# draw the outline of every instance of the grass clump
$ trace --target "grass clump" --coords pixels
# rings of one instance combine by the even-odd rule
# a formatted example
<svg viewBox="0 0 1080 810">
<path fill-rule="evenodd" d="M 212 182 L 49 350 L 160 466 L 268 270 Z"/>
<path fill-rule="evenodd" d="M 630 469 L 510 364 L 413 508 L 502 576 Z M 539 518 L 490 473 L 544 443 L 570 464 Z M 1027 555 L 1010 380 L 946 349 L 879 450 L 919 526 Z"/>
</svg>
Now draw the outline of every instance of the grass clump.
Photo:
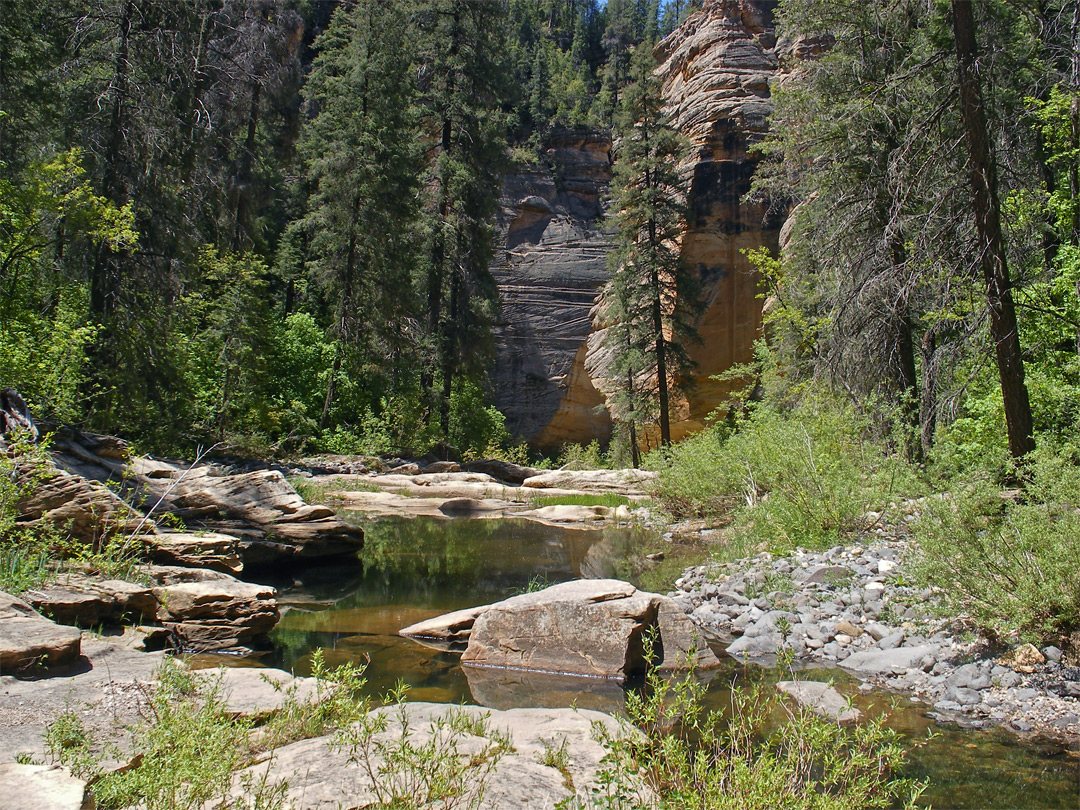
<svg viewBox="0 0 1080 810">
<path fill-rule="evenodd" d="M 583 493 L 579 494 L 556 495 L 552 496 L 538 495 L 531 497 L 531 504 L 537 508 L 558 505 L 587 506 L 602 506 L 612 508 L 620 506 L 632 507 L 638 505 L 628 497 L 615 493 L 602 493 L 594 494 Z"/>
<path fill-rule="evenodd" d="M 914 570 L 921 581 L 941 590 L 938 609 L 950 617 L 970 616 L 989 637 L 1001 641 L 1055 642 L 1077 647 L 1075 635 L 1080 629 L 1080 518 L 1076 508 L 1080 500 L 1080 467 L 1069 453 L 1047 448 L 1036 453 L 1027 472 L 1029 479 L 1023 491 L 1005 492 L 987 476 L 954 481 L 949 494 L 927 500 L 915 530 L 921 551 Z"/>
<path fill-rule="evenodd" d="M 228 712 L 217 681 L 203 678 L 167 658 L 158 674 L 158 682 L 150 699 L 148 719 L 133 731 L 133 750 L 142 756 L 135 767 L 121 771 L 102 772 L 101 759 L 116 752 L 98 749 L 93 736 L 84 729 L 74 712 L 63 715 L 47 731 L 46 744 L 52 759 L 71 768 L 76 776 L 91 781 L 98 808 L 108 810 L 137 806 L 146 810 L 170 810 L 200 807 L 211 800 L 220 799 L 222 808 L 255 807 L 270 810 L 283 804 L 267 795 L 250 795 L 251 803 L 228 800 L 233 773 L 245 763 L 250 722 Z"/>
<path fill-rule="evenodd" d="M 287 480 L 305 502 L 309 504 L 322 504 L 334 499 L 342 492 L 378 492 L 382 489 L 372 482 L 355 479 L 314 480 L 303 476 L 290 476 Z"/>
<path fill-rule="evenodd" d="M 808 395 L 792 407 L 769 401 L 754 403 L 747 414 L 731 423 L 717 424 L 677 445 L 666 459 L 660 459 L 657 498 L 675 516 L 730 517 L 729 533 L 733 546 L 745 552 L 760 546 L 781 554 L 799 546 L 819 550 L 841 542 L 863 528 L 866 510 L 887 502 L 899 482 L 909 480 L 902 462 L 890 459 L 880 445 L 866 438 L 866 427 L 850 406 L 824 395 Z"/>
<path fill-rule="evenodd" d="M 426 808 L 475 810 L 482 802 L 489 778 L 504 754 L 512 750 L 509 738 L 491 727 L 486 715 L 477 717 L 462 707 L 449 707 L 425 726 L 417 727 L 407 705 L 405 685 L 400 684 L 384 698 L 387 706 L 368 713 L 338 734 L 335 744 L 348 752 L 349 761 L 358 765 L 367 776 L 376 799 L 375 806 L 397 810 L 420 810 Z"/>
<path fill-rule="evenodd" d="M 645 694 L 628 694 L 627 714 L 640 733 L 611 734 L 598 725 L 597 734 L 607 751 L 597 790 L 590 796 L 578 797 L 576 807 L 617 809 L 676 807 L 687 810 L 754 810 L 765 807 L 781 807 L 787 810 L 851 810 L 869 808 L 912 807 L 926 785 L 899 775 L 906 757 L 896 732 L 884 728 L 882 717 L 849 728 L 817 716 L 807 709 L 791 711 L 771 687 L 732 688 L 730 719 L 704 710 L 702 699 L 706 688 L 691 675 L 672 681 L 655 674 L 649 676 Z M 786 722 L 777 725 L 775 719 L 786 712 Z"/>
</svg>

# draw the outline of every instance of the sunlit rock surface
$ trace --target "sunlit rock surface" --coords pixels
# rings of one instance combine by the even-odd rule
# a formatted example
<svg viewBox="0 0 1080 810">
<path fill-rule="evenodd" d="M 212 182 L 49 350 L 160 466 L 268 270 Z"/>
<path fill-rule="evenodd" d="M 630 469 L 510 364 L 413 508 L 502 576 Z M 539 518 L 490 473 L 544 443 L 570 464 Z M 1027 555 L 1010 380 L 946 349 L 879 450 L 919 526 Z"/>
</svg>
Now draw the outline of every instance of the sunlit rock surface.
<svg viewBox="0 0 1080 810">
<path fill-rule="evenodd" d="M 690 216 L 682 256 L 700 276 L 705 308 L 698 327 L 703 343 L 691 348 L 697 385 L 688 402 L 676 403 L 672 416 L 673 439 L 700 428 L 704 419 L 726 396 L 731 386 L 709 379 L 735 364 L 749 361 L 762 322 L 756 275 L 741 250 L 765 245 L 775 252 L 781 222 L 760 205 L 743 201 L 759 158 L 752 150 L 764 137 L 771 108 L 769 82 L 777 70 L 773 16 L 776 0 L 708 0 L 703 10 L 691 16 L 657 47 L 658 71 L 675 124 L 693 146 L 682 168 L 687 181 Z M 610 419 L 602 392 L 607 364 L 592 306 L 609 272 L 604 254 L 610 244 L 599 223 L 610 178 L 609 143 L 599 135 L 579 133 L 555 133 L 543 165 L 514 174 L 505 183 L 500 222 L 506 251 L 495 261 L 502 306 L 496 379 L 497 404 L 508 416 L 508 429 L 540 448 L 610 436 Z"/>
</svg>

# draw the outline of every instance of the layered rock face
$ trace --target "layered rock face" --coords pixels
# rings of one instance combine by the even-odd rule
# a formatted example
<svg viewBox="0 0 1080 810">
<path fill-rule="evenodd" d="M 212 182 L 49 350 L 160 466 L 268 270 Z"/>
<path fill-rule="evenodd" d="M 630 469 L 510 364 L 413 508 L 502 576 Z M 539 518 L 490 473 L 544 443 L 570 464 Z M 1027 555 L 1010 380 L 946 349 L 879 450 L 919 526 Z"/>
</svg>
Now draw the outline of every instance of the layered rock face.
<svg viewBox="0 0 1080 810">
<path fill-rule="evenodd" d="M 700 276 L 705 309 L 698 326 L 702 344 L 690 348 L 691 357 L 697 364 L 695 376 L 697 385 L 672 432 L 674 438 L 701 428 L 705 416 L 727 397 L 732 387 L 709 379 L 736 364 L 750 361 L 761 323 L 761 302 L 757 299 L 758 277 L 741 250 L 764 246 L 776 253 L 782 219 L 768 216 L 764 206 L 743 201 L 760 156 L 752 152 L 765 136 L 770 109 L 769 82 L 778 70 L 773 18 L 777 0 L 707 0 L 702 11 L 690 17 L 657 47 L 664 93 L 675 126 L 690 140 L 694 150 L 683 168 L 688 180 L 690 213 L 681 256 Z"/>
<path fill-rule="evenodd" d="M 498 350 L 495 373 L 496 404 L 508 417 L 508 430 L 540 447 L 555 447 L 565 442 L 584 442 L 609 436 L 611 427 L 603 398 L 584 369 L 586 339 L 591 331 L 590 312 L 600 288 L 608 276 L 606 257 L 611 238 L 602 231 L 604 203 L 611 177 L 611 141 L 607 135 L 569 130 L 551 134 L 543 161 L 506 178 L 498 222 L 504 248 L 492 266 L 501 298 L 501 319 L 496 331 Z"/>
<path fill-rule="evenodd" d="M 682 168 L 687 181 L 690 214 L 682 256 L 700 275 L 705 309 L 698 326 L 703 343 L 690 349 L 697 366 L 695 392 L 672 415 L 673 439 L 696 430 L 732 387 L 709 380 L 733 365 L 749 361 L 762 321 L 756 274 L 740 250 L 765 245 L 776 251 L 780 220 L 770 219 L 761 205 L 742 202 L 759 158 L 752 150 L 766 133 L 770 79 L 778 69 L 772 19 L 777 0 L 707 0 L 704 9 L 689 18 L 656 48 L 664 94 L 678 129 L 689 139 L 693 150 Z M 547 166 L 512 176 L 505 185 L 501 222 L 507 251 L 495 268 L 503 303 L 496 376 L 497 404 L 508 416 L 508 428 L 540 448 L 607 438 L 611 430 L 601 391 L 604 363 L 601 334 L 596 332 L 589 312 L 608 273 L 605 255 L 611 241 L 601 231 L 602 200 L 610 181 L 609 142 L 597 135 L 562 133 L 552 139 Z"/>
</svg>

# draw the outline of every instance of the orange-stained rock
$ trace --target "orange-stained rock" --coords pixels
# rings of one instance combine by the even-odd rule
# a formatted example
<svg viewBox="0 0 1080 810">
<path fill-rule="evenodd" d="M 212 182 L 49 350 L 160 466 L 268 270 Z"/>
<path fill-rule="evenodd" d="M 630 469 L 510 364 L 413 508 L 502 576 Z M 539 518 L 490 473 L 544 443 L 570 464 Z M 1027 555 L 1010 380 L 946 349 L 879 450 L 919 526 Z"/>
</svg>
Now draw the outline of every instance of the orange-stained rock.
<svg viewBox="0 0 1080 810">
<path fill-rule="evenodd" d="M 688 401 L 672 405 L 672 438 L 694 431 L 738 383 L 718 383 L 711 379 L 735 364 L 749 362 L 762 325 L 757 274 L 741 251 L 766 245 L 775 253 L 782 219 L 770 215 L 761 204 L 743 201 L 759 158 L 754 149 L 764 137 L 771 108 L 769 81 L 779 71 L 773 22 L 776 0 L 711 0 L 657 46 L 658 74 L 675 124 L 693 146 L 681 169 L 686 179 L 691 221 L 682 243 L 683 257 L 700 276 L 705 307 L 697 328 L 703 342 L 691 349 L 697 386 Z M 609 272 L 604 254 L 611 244 L 599 225 L 610 175 L 609 144 L 602 136 L 581 132 L 555 132 L 547 153 L 547 164 L 509 177 L 504 188 L 500 223 L 507 249 L 494 263 L 502 304 L 496 371 L 497 404 L 506 414 L 509 431 L 542 449 L 610 437 L 611 425 L 605 399 L 607 362 L 593 304 Z M 643 444 L 656 438 L 643 431 Z"/>
</svg>

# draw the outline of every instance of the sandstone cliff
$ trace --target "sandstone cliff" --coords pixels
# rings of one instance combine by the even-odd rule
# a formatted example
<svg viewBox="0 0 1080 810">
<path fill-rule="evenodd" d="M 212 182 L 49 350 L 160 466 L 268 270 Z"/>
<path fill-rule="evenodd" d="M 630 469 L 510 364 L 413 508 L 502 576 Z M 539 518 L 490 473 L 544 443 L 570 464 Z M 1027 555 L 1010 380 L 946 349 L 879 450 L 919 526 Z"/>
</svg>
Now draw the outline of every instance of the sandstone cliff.
<svg viewBox="0 0 1080 810">
<path fill-rule="evenodd" d="M 722 401 L 730 388 L 709 379 L 735 364 L 749 361 L 762 318 L 756 276 L 740 250 L 764 245 L 776 250 L 781 221 L 769 218 L 762 206 L 742 202 L 759 158 L 752 150 L 764 137 L 769 111 L 769 79 L 778 71 L 773 16 L 777 0 L 709 0 L 657 47 L 658 71 L 674 122 L 692 143 L 692 152 L 682 168 L 687 180 L 690 213 L 682 256 L 700 275 L 705 308 L 698 327 L 703 342 L 690 351 L 697 364 L 695 392 L 672 414 L 673 439 L 702 427 L 704 417 Z M 610 173 L 608 140 L 598 135 L 558 133 L 547 152 L 548 165 L 510 177 L 505 187 L 501 222 L 507 252 L 496 265 L 502 298 L 502 325 L 498 335 L 497 404 L 507 414 L 509 429 L 540 449 L 609 436 L 611 427 L 602 396 L 603 353 L 589 311 L 608 273 L 604 255 L 608 243 L 599 226 Z"/>
<path fill-rule="evenodd" d="M 498 223 L 505 248 L 493 267 L 501 298 L 501 319 L 497 329 L 496 404 L 508 416 L 508 430 L 544 448 L 609 436 L 611 427 L 602 396 L 584 369 L 586 339 L 591 331 L 590 312 L 598 291 L 608 276 L 606 255 L 610 247 L 609 236 L 602 231 L 603 206 L 611 176 L 611 140 L 606 134 L 567 130 L 551 134 L 542 162 L 511 175 L 504 186 Z"/>
</svg>

